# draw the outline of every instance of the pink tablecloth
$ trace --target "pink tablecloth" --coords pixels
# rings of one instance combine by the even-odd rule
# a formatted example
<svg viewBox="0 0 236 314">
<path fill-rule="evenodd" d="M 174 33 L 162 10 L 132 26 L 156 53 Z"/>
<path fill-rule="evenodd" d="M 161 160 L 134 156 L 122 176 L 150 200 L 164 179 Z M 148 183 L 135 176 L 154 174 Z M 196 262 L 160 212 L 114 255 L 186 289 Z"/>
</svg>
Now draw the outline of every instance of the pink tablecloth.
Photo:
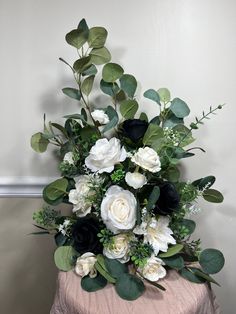
<svg viewBox="0 0 236 314">
<path fill-rule="evenodd" d="M 160 282 L 166 289 L 166 291 L 161 291 L 154 287 L 145 283 L 146 287 L 146 291 L 141 297 L 134 301 L 125 301 L 118 296 L 113 286 L 109 284 L 103 289 L 96 292 L 89 293 L 83 290 L 80 286 L 80 277 L 72 272 L 59 272 L 58 283 L 55 299 L 50 314 L 138 314 L 220 314 L 219 306 L 216 303 L 215 298 L 212 292 L 206 284 L 197 284 L 191 283 L 179 276 L 177 272 L 172 271 Z"/>
</svg>

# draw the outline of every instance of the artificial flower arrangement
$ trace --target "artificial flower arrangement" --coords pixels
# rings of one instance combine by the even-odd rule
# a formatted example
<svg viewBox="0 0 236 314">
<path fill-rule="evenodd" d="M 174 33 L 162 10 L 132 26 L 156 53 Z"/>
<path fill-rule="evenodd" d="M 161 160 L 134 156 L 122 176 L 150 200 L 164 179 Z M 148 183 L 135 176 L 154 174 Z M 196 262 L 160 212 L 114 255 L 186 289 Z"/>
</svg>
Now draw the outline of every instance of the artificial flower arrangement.
<svg viewBox="0 0 236 314">
<path fill-rule="evenodd" d="M 53 234 L 58 247 L 54 254 L 55 264 L 62 271 L 74 270 L 81 278 L 81 287 L 89 292 L 104 288 L 108 282 L 114 284 L 119 296 L 127 300 L 134 300 L 144 293 L 146 281 L 164 291 L 165 289 L 159 280 L 165 277 L 169 269 L 174 269 L 183 277 L 195 283 L 216 282 L 211 276 L 221 270 L 224 264 L 223 254 L 217 249 L 201 249 L 201 240 L 189 240 L 195 228 L 195 222 L 188 217 L 198 211 L 197 200 L 202 197 L 209 202 L 219 203 L 223 201 L 223 195 L 218 191 L 211 188 L 215 181 L 215 176 L 202 177 L 192 182 L 182 180 L 178 165 L 182 159 L 194 156 L 193 151 L 204 149 L 197 147 L 187 148 L 194 140 L 192 133 L 212 114 L 221 109 L 222 105 L 212 108 L 189 125 L 185 126 L 184 119 L 190 112 L 188 105 L 179 98 L 172 99 L 169 90 L 165 88 L 146 90 L 143 96 L 155 103 L 158 114 L 151 121 L 144 112 L 138 113 L 139 105 L 135 95 L 138 82 L 133 75 L 125 74 L 122 66 L 111 62 L 111 54 L 105 46 L 107 31 L 102 27 L 88 28 L 86 21 L 82 19 L 77 28 L 66 34 L 66 42 L 77 50 L 79 58 L 72 65 L 60 58 L 71 70 L 78 88 L 67 87 L 62 89 L 63 93 L 79 103 L 79 113 L 66 115 L 64 125 L 44 121 L 44 131 L 34 134 L 31 139 L 31 146 L 37 153 L 45 152 L 49 144 L 55 145 L 60 159 L 59 167 L 62 177 L 43 188 L 43 199 L 48 204 L 33 215 L 37 227 L 41 229 L 37 234 Z M 91 96 L 96 77 L 100 82 L 100 91 L 104 96 L 105 107 L 96 107 L 96 103 Z M 54 207 L 62 203 L 71 204 L 71 215 L 65 217 Z M 102 65 L 101 77 L 97 76 L 98 68 Z"/>
</svg>

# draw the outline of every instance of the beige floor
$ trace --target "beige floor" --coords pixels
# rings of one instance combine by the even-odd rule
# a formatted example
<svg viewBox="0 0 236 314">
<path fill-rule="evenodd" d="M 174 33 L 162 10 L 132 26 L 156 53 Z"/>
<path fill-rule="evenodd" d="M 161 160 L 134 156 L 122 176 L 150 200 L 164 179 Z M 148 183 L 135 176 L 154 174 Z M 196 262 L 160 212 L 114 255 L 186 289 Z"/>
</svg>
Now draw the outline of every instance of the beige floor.
<svg viewBox="0 0 236 314">
<path fill-rule="evenodd" d="M 0 314 L 48 314 L 53 301 L 57 272 L 53 262 L 53 253 L 54 247 L 53 239 L 45 235 L 40 236 L 28 235 L 30 232 L 35 231 L 31 218 L 34 211 L 41 206 L 42 201 L 38 199 L 0 199 L 0 280 Z"/>
</svg>

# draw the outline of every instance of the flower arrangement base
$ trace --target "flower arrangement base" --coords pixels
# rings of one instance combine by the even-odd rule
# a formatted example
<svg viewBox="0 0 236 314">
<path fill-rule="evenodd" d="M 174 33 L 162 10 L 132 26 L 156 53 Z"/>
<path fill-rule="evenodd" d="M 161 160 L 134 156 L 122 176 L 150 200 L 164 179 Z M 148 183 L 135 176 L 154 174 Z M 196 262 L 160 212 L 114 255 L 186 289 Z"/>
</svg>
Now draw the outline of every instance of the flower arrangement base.
<svg viewBox="0 0 236 314">
<path fill-rule="evenodd" d="M 142 313 L 157 314 L 219 314 L 220 310 L 213 293 L 207 284 L 198 284 L 192 283 L 184 279 L 176 271 L 171 270 L 165 278 L 159 281 L 167 290 L 163 292 L 145 282 L 146 289 L 143 296 L 134 301 L 127 301 L 118 297 L 113 285 L 108 284 L 104 289 L 89 293 L 83 290 L 80 285 L 81 278 L 72 271 L 66 272 L 60 272 L 58 278 L 58 284 L 55 299 L 50 314 L 125 314 L 131 313 L 138 314 Z"/>
</svg>

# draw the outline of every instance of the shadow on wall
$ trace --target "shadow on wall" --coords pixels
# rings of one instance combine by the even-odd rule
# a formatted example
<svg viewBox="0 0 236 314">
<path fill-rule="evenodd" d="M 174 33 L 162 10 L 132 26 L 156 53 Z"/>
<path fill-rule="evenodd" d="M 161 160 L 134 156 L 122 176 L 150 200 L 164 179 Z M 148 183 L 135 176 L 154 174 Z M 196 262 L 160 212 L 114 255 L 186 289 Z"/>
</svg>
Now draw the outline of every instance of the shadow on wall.
<svg viewBox="0 0 236 314">
<path fill-rule="evenodd" d="M 1 275 L 0 292 L 0 314 L 48 314 L 50 310 L 53 300 L 56 286 L 57 271 L 53 261 L 53 252 L 55 248 L 52 238 L 46 235 L 41 236 L 27 235 L 31 232 L 35 231 L 33 226 L 31 218 L 34 211 L 41 207 L 42 201 L 37 199 L 0 199 L 0 207 L 1 217 L 0 224 L 1 252 L 0 271 Z"/>
</svg>

